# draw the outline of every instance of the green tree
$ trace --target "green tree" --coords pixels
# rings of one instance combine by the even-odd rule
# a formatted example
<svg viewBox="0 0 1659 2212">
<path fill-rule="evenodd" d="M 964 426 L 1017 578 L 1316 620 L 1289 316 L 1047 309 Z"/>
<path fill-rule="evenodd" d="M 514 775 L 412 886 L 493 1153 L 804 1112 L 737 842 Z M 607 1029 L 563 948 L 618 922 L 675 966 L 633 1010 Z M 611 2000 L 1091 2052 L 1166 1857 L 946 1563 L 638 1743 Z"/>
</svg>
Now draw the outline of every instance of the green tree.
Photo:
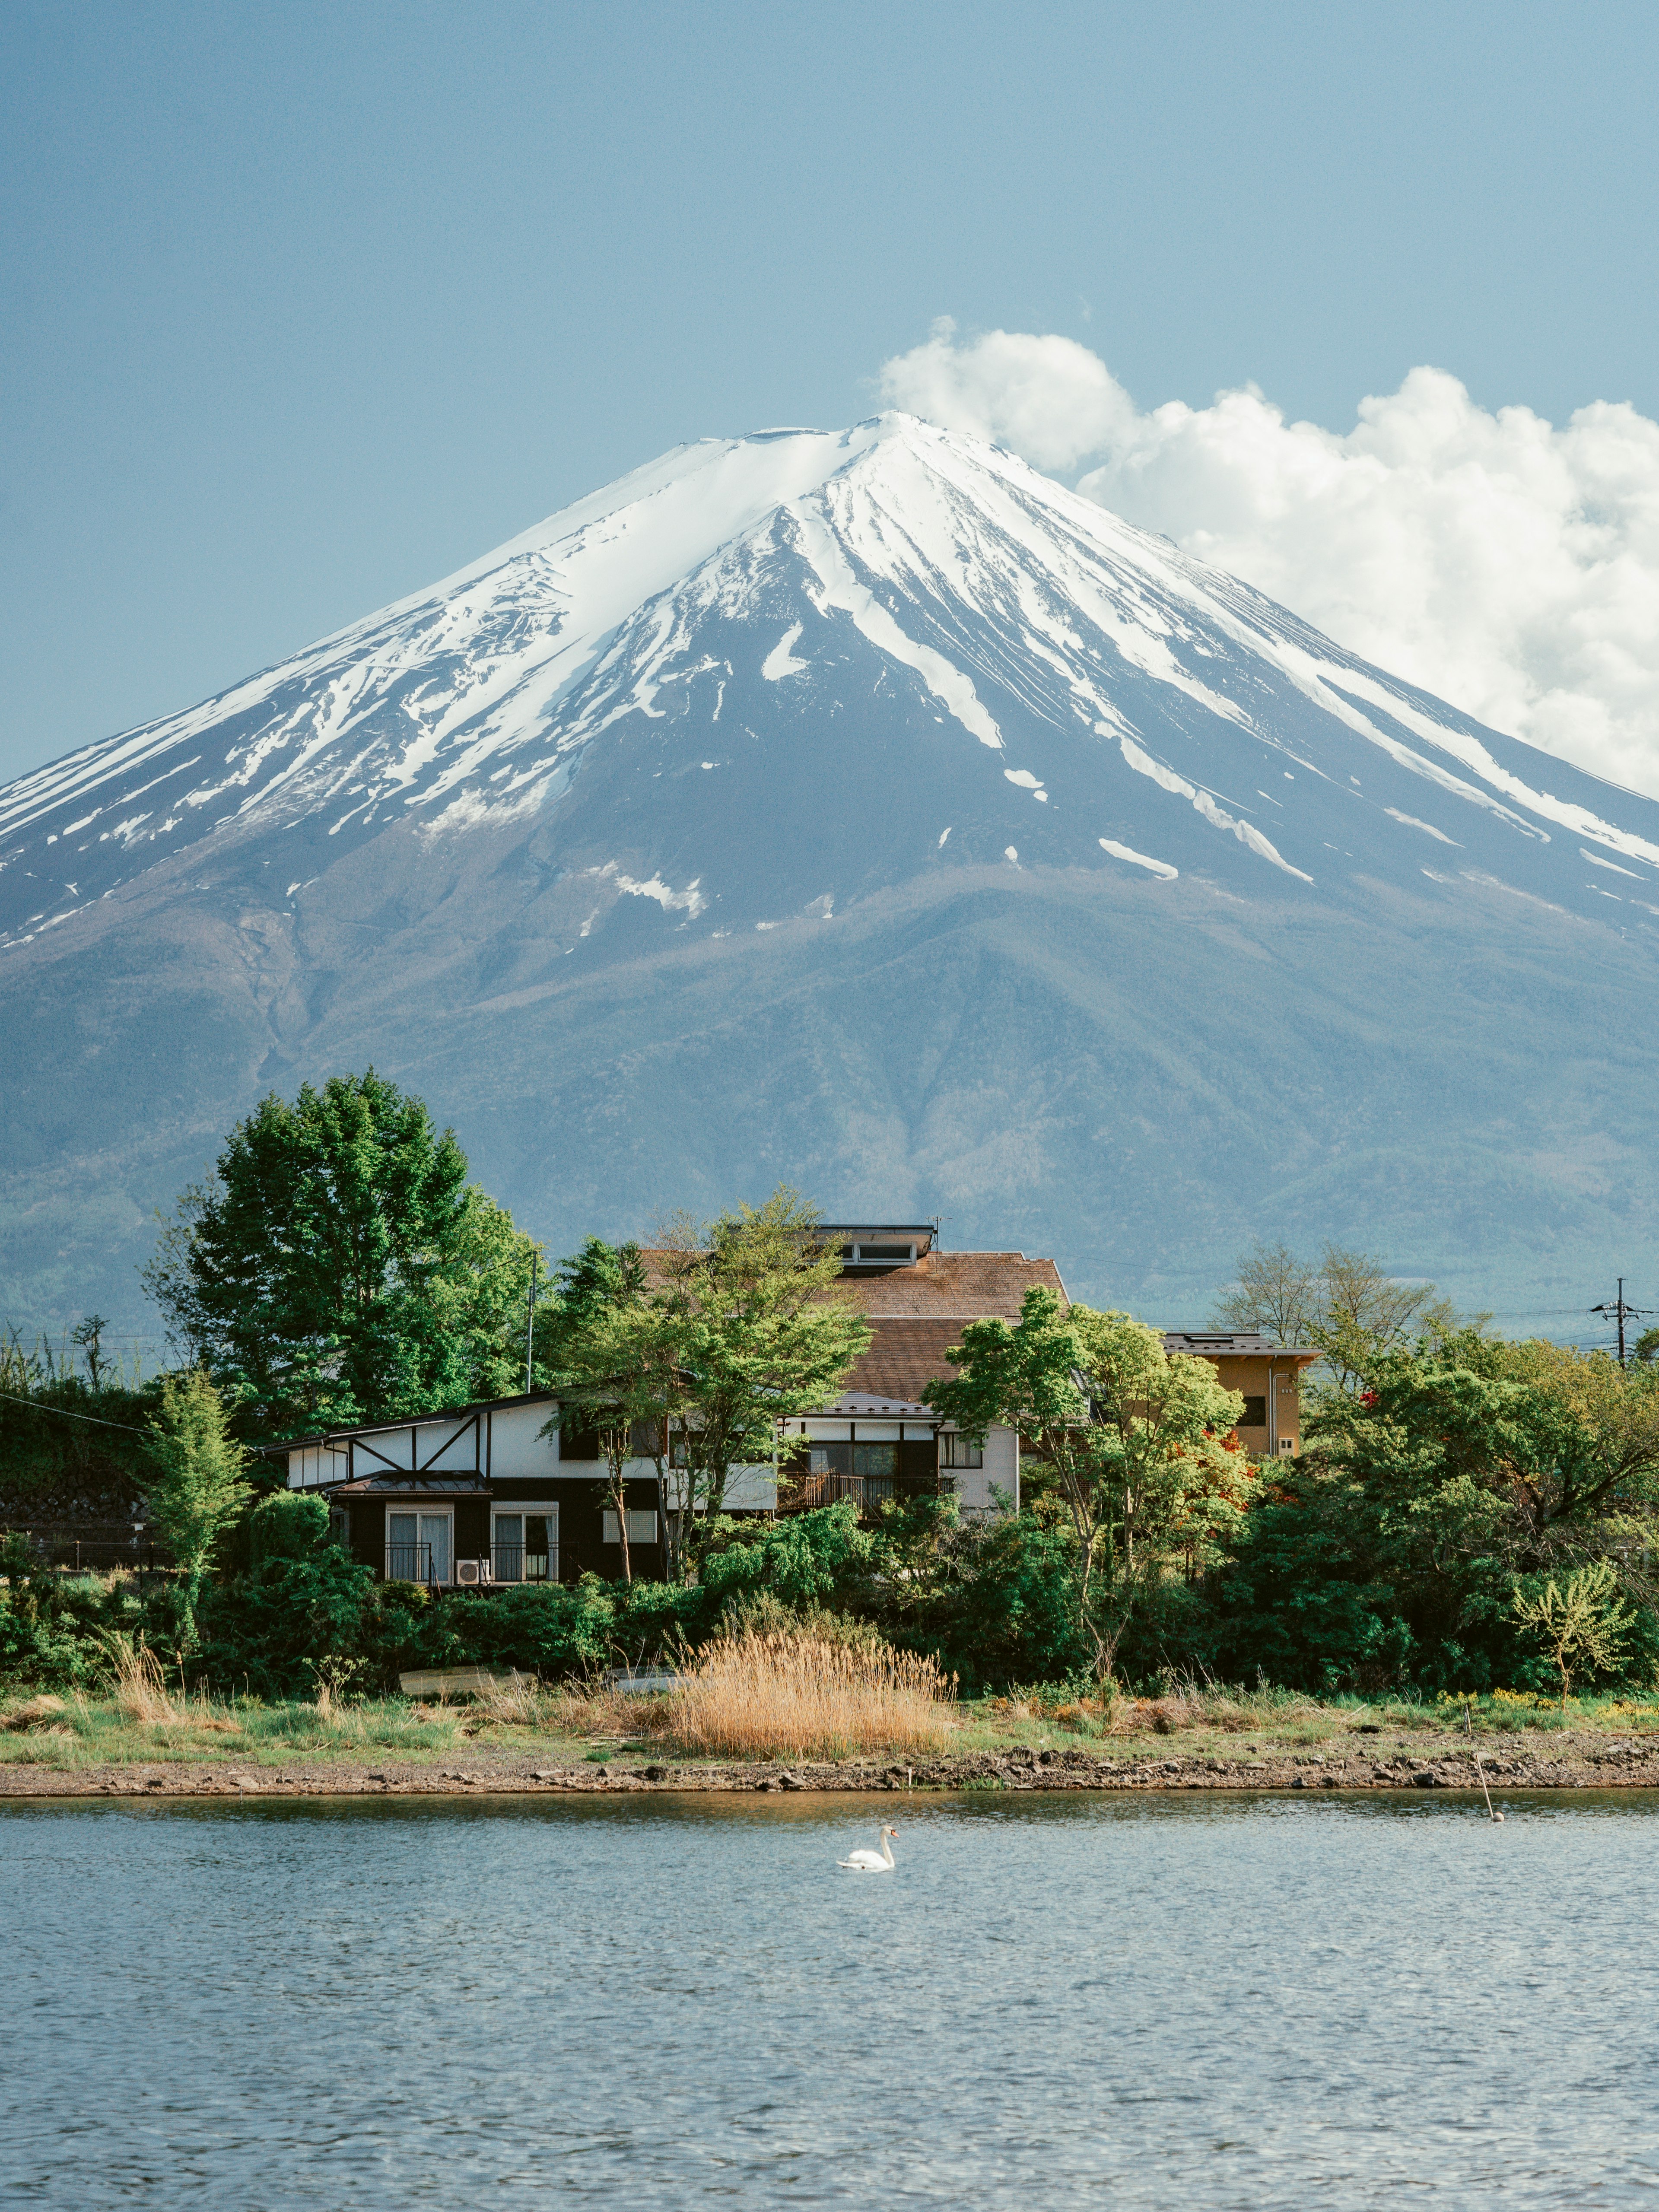
<svg viewBox="0 0 1659 2212">
<path fill-rule="evenodd" d="M 1174 1573 L 1196 1574 L 1212 1564 L 1247 1503 L 1251 1472 L 1232 1432 L 1243 1406 L 1239 1395 L 1224 1389 L 1209 1362 L 1166 1354 L 1158 1334 L 1124 1315 L 1063 1304 L 1055 1292 L 1036 1287 L 1026 1292 L 1018 1325 L 994 1318 L 969 1323 L 947 1357 L 959 1371 L 954 1379 L 930 1383 L 923 1395 L 935 1411 L 980 1443 L 994 1424 L 1013 1427 L 1039 1460 L 1065 1510 L 1075 1544 L 1077 1626 L 1093 1648 L 1097 1674 L 1107 1683 L 1128 1626 Z"/>
<path fill-rule="evenodd" d="M 1650 1607 L 1655 1595 L 1645 1560 L 1659 1492 L 1659 1373 L 1539 1343 L 1508 1344 L 1472 1327 L 1422 1337 L 1413 1346 L 1367 1351 L 1353 1391 L 1327 1393 L 1310 1414 L 1300 1461 L 1274 1470 L 1273 1487 L 1251 1514 L 1219 1598 L 1229 1646 L 1222 1663 L 1322 1686 L 1382 1668 L 1433 1686 L 1479 1688 L 1523 1676 L 1531 1664 L 1512 1605 L 1517 1586 L 1604 1559 L 1630 1597 Z"/>
<path fill-rule="evenodd" d="M 649 1457 L 658 1468 L 659 1509 L 662 1509 L 662 1433 L 680 1401 L 675 1346 L 660 1300 L 650 1296 L 645 1260 L 636 1243 L 613 1248 L 599 1238 L 592 1238 L 559 1269 L 544 1326 L 550 1382 L 560 1397 L 559 1409 L 541 1431 L 543 1436 L 580 1424 L 596 1431 L 606 1468 L 605 1493 L 617 1522 L 624 1583 L 632 1583 L 627 1498 L 629 1463 Z M 678 1529 L 671 1540 L 671 1566 L 678 1547 Z"/>
<path fill-rule="evenodd" d="M 761 1207 L 739 1206 L 702 1225 L 680 1215 L 668 1222 L 650 1259 L 659 1286 L 657 1299 L 681 1388 L 674 1418 L 670 1478 L 681 1525 L 689 1534 L 721 1512 L 733 1468 L 775 1462 L 793 1448 L 782 1438 L 781 1424 L 834 1401 L 870 1340 L 869 1324 L 841 1288 L 840 1251 L 823 1243 L 817 1212 L 787 1187 L 780 1187 Z"/>
<path fill-rule="evenodd" d="M 539 1250 L 467 1176 L 467 1163 L 452 1130 L 437 1130 L 425 1106 L 370 1070 L 301 1089 L 293 1105 L 272 1095 L 233 1131 L 210 1183 L 185 1193 L 144 1278 L 175 1339 L 239 1395 L 246 1418 L 265 1431 L 420 1412 L 514 1388 L 530 1275 Z"/>
<path fill-rule="evenodd" d="M 224 1405 L 204 1370 L 194 1368 L 163 1381 L 160 1413 L 151 1421 L 148 1453 L 151 1470 L 143 1488 L 152 1522 L 172 1548 L 181 1571 L 184 1621 L 191 1637 L 201 1586 L 216 1541 L 241 1513 L 253 1492 L 246 1475 L 247 1453 L 228 1433 Z"/>
<path fill-rule="evenodd" d="M 71 1341 L 82 1353 L 86 1360 L 89 1388 L 95 1395 L 100 1389 L 106 1363 L 101 1343 L 102 1334 L 110 1325 L 107 1318 L 94 1313 L 83 1317 L 71 1332 Z"/>
<path fill-rule="evenodd" d="M 1610 1563 L 1603 1560 L 1577 1570 L 1559 1583 L 1551 1577 L 1539 1589 L 1516 1591 L 1512 1605 L 1516 1620 L 1535 1636 L 1559 1676 L 1564 1714 L 1574 1674 L 1616 1672 L 1626 1656 L 1626 1636 L 1633 1618 L 1620 1594 L 1618 1579 Z"/>
</svg>

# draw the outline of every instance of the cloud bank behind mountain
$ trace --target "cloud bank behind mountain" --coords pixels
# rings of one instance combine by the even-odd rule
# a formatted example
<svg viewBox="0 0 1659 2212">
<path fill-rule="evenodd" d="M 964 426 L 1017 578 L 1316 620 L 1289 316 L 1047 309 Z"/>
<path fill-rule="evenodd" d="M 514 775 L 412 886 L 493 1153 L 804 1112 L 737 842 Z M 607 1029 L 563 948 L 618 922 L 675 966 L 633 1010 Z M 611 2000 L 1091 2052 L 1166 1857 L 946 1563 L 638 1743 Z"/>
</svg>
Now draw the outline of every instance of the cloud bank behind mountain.
<svg viewBox="0 0 1659 2212">
<path fill-rule="evenodd" d="M 1559 428 L 1524 406 L 1484 409 L 1449 373 L 1414 368 L 1392 395 L 1365 398 L 1348 433 L 1291 420 L 1255 386 L 1221 393 L 1205 409 L 1173 400 L 1142 411 L 1097 354 L 1067 337 L 993 331 L 966 340 L 943 318 L 924 343 L 884 363 L 878 382 L 884 402 L 1004 443 L 1116 513 L 1251 582 L 1346 646 L 1499 728 L 1614 781 L 1659 796 L 1659 425 L 1626 403 L 1594 402 Z"/>
</svg>

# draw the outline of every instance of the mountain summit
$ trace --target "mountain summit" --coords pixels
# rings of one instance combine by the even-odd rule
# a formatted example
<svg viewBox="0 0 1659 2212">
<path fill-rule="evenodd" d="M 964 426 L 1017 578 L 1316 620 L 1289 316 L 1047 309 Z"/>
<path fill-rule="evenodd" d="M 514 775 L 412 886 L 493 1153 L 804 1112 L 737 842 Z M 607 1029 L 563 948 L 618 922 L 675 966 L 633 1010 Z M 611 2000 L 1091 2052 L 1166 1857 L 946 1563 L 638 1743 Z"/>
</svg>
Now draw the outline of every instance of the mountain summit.
<svg viewBox="0 0 1659 2212">
<path fill-rule="evenodd" d="M 262 1091 L 372 1059 L 455 1121 L 483 1180 L 555 1244 L 795 1180 L 838 1214 L 944 1212 L 950 1237 L 1054 1250 L 1079 1291 L 1185 1318 L 1249 1235 L 1364 1242 L 1478 1293 L 1609 1266 L 1637 1267 L 1659 1222 L 1645 1125 L 1659 903 L 1659 807 L 1495 733 L 1346 653 L 1258 594 L 973 438 L 892 414 L 838 433 L 779 430 L 681 447 L 483 558 L 195 708 L 70 756 L 0 792 L 0 1024 L 15 1097 L 0 1232 L 19 1318 L 133 1297 L 148 1208 L 202 1172 L 226 1126 Z"/>
</svg>

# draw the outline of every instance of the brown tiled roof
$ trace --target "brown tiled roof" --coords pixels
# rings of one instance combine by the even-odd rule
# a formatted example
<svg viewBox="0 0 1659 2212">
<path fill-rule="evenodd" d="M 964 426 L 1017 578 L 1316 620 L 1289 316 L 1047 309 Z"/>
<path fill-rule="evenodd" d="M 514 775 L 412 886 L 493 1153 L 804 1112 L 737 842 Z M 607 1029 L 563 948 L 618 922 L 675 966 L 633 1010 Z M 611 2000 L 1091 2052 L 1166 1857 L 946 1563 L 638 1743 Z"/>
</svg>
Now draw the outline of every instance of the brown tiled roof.
<svg viewBox="0 0 1659 2212">
<path fill-rule="evenodd" d="M 870 1317 L 947 1317 L 962 1320 L 996 1316 L 1017 1321 L 1026 1289 L 1036 1286 L 1052 1289 L 1064 1300 L 1064 1285 L 1052 1259 L 1027 1257 L 1022 1252 L 930 1252 L 912 1267 L 838 1285 Z"/>
<path fill-rule="evenodd" d="M 872 1277 L 844 1279 L 835 1285 L 834 1294 L 854 1305 L 872 1325 L 873 1340 L 846 1380 L 845 1391 L 880 1400 L 917 1403 L 927 1382 L 954 1375 L 945 1351 L 959 1341 L 963 1326 L 970 1320 L 995 1317 L 1016 1322 L 1027 1289 L 1046 1287 L 1065 1300 L 1065 1287 L 1054 1261 L 1015 1252 L 928 1252 L 915 1265 Z M 655 1276 L 659 1255 L 647 1252 L 647 1261 Z"/>
<path fill-rule="evenodd" d="M 964 1320 L 995 1316 L 1017 1321 L 1025 1291 L 1033 1286 L 1049 1288 L 1066 1299 L 1063 1283 L 1054 1261 L 1015 1252 L 928 1252 L 915 1265 L 871 1276 L 844 1278 L 835 1285 L 836 1295 L 849 1297 L 867 1316 L 952 1317 Z M 664 1279 L 664 1253 L 647 1249 L 643 1254 L 648 1281 L 659 1285 Z"/>
<path fill-rule="evenodd" d="M 947 1349 L 959 1341 L 963 1322 L 958 1319 L 872 1318 L 872 1341 L 848 1378 L 844 1391 L 881 1399 L 918 1403 L 927 1382 L 951 1377 L 956 1373 L 945 1356 Z"/>
</svg>

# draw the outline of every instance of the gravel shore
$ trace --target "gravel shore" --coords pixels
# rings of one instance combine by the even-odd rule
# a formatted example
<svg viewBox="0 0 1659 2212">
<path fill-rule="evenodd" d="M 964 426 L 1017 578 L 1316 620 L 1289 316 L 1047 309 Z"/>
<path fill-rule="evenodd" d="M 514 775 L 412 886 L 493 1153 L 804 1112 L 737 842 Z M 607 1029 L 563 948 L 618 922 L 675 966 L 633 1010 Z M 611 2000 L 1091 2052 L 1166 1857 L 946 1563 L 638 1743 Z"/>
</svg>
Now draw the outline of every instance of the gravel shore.
<svg viewBox="0 0 1659 2212">
<path fill-rule="evenodd" d="M 605 1763 L 555 1764 L 496 1751 L 453 1757 L 447 1764 L 329 1759 L 277 1765 L 170 1760 L 62 1769 L 24 1763 L 0 1765 L 0 1799 L 207 1797 L 240 1798 L 430 1796 L 465 1795 L 822 1792 L 1103 1791 L 1201 1790 L 1396 1791 L 1406 1789 L 1480 1790 L 1480 1777 L 1470 1750 L 1441 1747 L 1356 1750 L 1351 1744 L 1233 1759 L 1206 1753 L 1110 1755 L 1094 1747 L 982 1753 L 952 1758 L 785 1764 L 655 1761 L 628 1753 Z M 1480 1751 L 1480 1765 L 1492 1790 L 1659 1788 L 1659 1738 L 1552 1738 L 1546 1747 Z"/>
</svg>

